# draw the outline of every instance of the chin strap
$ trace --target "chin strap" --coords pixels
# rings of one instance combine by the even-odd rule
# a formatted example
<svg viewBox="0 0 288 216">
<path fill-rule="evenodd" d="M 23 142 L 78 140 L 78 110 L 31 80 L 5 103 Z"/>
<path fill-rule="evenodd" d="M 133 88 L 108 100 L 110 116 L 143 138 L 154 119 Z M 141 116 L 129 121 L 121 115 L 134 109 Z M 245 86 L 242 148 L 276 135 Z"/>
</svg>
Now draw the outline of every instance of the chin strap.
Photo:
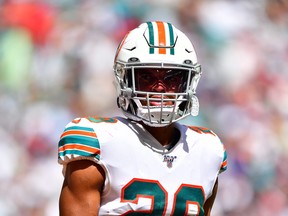
<svg viewBox="0 0 288 216">
<path fill-rule="evenodd" d="M 183 113 L 185 109 L 191 109 L 190 114 L 193 116 L 197 116 L 199 113 L 199 101 L 196 95 L 190 91 L 188 93 L 189 101 L 182 101 L 184 102 L 180 103 L 178 113 L 181 116 L 185 114 Z M 192 106 L 191 107 L 191 108 L 188 107 Z"/>
<path fill-rule="evenodd" d="M 191 100 L 192 98 L 192 102 L 191 115 L 193 116 L 197 116 L 199 113 L 199 102 L 198 98 L 194 95 L 192 95 L 192 96 Z"/>
</svg>

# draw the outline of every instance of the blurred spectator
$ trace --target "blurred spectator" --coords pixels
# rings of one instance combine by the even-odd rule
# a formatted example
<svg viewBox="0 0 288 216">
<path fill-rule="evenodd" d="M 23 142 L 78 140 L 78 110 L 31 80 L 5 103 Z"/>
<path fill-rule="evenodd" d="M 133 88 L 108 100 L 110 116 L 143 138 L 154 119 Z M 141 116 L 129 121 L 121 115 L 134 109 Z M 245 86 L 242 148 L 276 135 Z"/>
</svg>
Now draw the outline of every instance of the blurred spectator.
<svg viewBox="0 0 288 216">
<path fill-rule="evenodd" d="M 31 1 L 23 1 L 11 0 L 3 3 L 1 11 L 2 11 L 2 18 L 7 26 L 9 28 L 18 28 L 26 30 L 30 34 L 32 39 L 35 44 L 41 44 L 45 42 L 49 33 L 53 27 L 55 16 L 55 12 L 53 7 L 49 4 L 44 1 L 37 0 Z"/>
</svg>

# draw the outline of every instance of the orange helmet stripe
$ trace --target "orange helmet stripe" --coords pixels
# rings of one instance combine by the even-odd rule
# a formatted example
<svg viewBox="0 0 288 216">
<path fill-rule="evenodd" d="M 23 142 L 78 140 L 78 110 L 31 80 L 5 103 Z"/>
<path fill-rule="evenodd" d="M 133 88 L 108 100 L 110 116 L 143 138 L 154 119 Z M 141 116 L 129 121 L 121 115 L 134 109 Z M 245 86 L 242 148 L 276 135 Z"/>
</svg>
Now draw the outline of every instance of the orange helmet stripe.
<svg viewBox="0 0 288 216">
<path fill-rule="evenodd" d="M 158 30 L 158 35 L 159 47 L 166 46 L 166 36 L 164 24 L 163 22 L 156 22 Z M 166 48 L 159 48 L 159 54 L 166 54 Z"/>
</svg>

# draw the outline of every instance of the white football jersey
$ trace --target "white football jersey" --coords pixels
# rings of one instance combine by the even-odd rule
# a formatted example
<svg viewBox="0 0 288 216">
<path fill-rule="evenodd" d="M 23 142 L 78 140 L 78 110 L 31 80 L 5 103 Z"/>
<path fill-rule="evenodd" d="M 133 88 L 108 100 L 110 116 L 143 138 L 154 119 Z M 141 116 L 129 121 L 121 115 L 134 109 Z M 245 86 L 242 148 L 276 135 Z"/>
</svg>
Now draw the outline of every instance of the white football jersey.
<svg viewBox="0 0 288 216">
<path fill-rule="evenodd" d="M 204 215 L 203 208 L 204 203 L 211 194 L 219 173 L 226 170 L 227 156 L 223 145 L 218 137 L 211 131 L 205 128 L 186 126 L 176 123 L 175 125 L 181 133 L 181 137 L 175 146 L 169 150 L 165 148 L 139 124 L 130 120 L 118 117 L 110 118 L 89 117 L 76 119 L 68 124 L 59 141 L 58 160 L 60 164 L 64 165 L 64 173 L 66 164 L 73 160 L 86 159 L 91 160 L 103 167 L 106 175 L 105 186 L 101 198 L 101 204 L 99 215 L 158 215 Z"/>
</svg>

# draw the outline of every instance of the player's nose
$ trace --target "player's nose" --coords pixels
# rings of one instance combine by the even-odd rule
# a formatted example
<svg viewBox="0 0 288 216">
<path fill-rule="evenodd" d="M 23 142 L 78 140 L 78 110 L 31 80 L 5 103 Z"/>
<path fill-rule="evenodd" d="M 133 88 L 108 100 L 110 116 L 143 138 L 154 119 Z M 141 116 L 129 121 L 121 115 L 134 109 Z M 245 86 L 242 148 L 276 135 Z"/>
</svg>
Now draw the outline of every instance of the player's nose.
<svg viewBox="0 0 288 216">
<path fill-rule="evenodd" d="M 165 93 L 166 91 L 166 86 L 160 81 L 158 81 L 158 82 L 154 84 L 152 89 L 154 92 Z"/>
</svg>

